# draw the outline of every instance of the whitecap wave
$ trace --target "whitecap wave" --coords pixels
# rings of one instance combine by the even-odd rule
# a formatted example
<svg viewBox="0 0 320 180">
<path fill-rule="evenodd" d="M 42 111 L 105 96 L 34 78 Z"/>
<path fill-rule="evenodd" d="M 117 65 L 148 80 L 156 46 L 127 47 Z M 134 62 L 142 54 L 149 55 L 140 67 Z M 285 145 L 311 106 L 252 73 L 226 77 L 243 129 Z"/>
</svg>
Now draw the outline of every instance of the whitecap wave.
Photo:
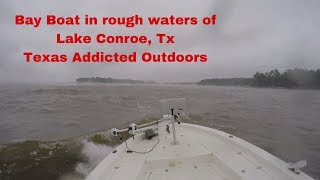
<svg viewBox="0 0 320 180">
<path fill-rule="evenodd" d="M 84 144 L 81 152 L 87 159 L 87 161 L 85 162 L 78 163 L 75 169 L 77 173 L 78 173 L 84 176 L 84 177 L 88 176 L 93 169 L 113 150 L 113 147 L 105 145 L 97 144 L 84 140 L 83 143 Z"/>
</svg>

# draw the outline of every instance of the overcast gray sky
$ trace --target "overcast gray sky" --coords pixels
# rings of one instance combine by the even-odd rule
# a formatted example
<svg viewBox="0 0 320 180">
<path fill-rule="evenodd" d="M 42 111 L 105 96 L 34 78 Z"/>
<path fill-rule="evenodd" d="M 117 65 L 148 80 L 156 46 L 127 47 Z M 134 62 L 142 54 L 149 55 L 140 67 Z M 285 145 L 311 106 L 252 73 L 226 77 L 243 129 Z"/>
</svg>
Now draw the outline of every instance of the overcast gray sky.
<svg viewBox="0 0 320 180">
<path fill-rule="evenodd" d="M 185 0 L 181 1 L 163 0 L 80 0 L 76 1 L 72 0 L 57 1 L 51 0 L 30 0 L 26 1 L 14 0 L 1 0 L 0 5 L 0 82 L 57 82 L 72 81 L 79 77 L 90 77 L 94 76 L 148 80 L 153 80 L 163 82 L 190 81 L 197 81 L 205 78 L 222 77 L 248 77 L 257 71 L 266 71 L 276 68 L 280 70 L 291 68 L 304 68 L 315 69 L 320 68 L 320 10 L 320 1 L 316 0 L 303 1 L 299 0 L 248 0 L 244 1 L 226 0 Z M 48 14 L 54 14 L 60 16 L 68 16 L 89 14 L 97 17 L 110 16 L 130 16 L 134 14 L 138 14 L 144 17 L 151 16 L 170 16 L 168 15 L 202 17 L 217 14 L 217 25 L 213 27 L 196 26 L 172 27 L 159 27 L 143 26 L 132 29 L 118 28 L 106 26 L 97 26 L 47 27 L 43 25 L 37 29 L 30 27 L 15 26 L 14 20 L 15 14 L 22 14 L 28 16 L 40 16 L 44 17 Z M 147 51 L 154 52 L 173 51 L 184 53 L 196 52 L 207 52 L 209 60 L 205 63 L 137 63 L 133 64 L 123 63 L 82 64 L 78 63 L 26 63 L 22 53 L 26 51 L 32 51 L 36 53 L 64 53 L 71 54 L 75 51 L 85 52 L 90 51 L 120 52 L 127 53 L 134 51 L 142 52 Z M 155 33 L 162 32 L 168 33 L 176 36 L 176 45 L 167 47 L 158 45 L 151 46 L 105 45 L 101 44 L 79 45 L 56 45 L 55 40 L 55 33 L 61 33 L 66 35 L 74 32 L 89 34 L 94 37 L 97 33 L 116 34 L 138 34 L 153 37 Z"/>
</svg>

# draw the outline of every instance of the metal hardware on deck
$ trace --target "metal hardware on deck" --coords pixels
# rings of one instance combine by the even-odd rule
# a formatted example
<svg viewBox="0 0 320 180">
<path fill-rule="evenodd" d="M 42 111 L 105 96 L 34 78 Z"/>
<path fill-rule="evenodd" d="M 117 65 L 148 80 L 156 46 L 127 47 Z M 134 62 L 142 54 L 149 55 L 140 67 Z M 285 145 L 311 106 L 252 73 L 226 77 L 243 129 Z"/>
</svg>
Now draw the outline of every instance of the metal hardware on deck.
<svg viewBox="0 0 320 180">
<path fill-rule="evenodd" d="M 166 129 L 167 133 L 170 133 L 169 125 L 166 125 Z"/>
<path fill-rule="evenodd" d="M 171 113 L 172 117 L 171 116 L 172 128 L 173 136 L 173 140 L 172 144 L 175 145 L 179 144 L 179 143 L 176 138 L 176 134 L 175 123 L 176 115 L 174 115 L 174 109 L 171 109 Z"/>
<path fill-rule="evenodd" d="M 300 168 L 306 167 L 307 163 L 306 160 L 301 160 L 303 161 L 300 161 L 296 163 L 293 164 L 291 163 L 288 164 L 288 169 L 295 173 L 296 174 L 300 174 L 301 170 L 300 172 Z"/>
</svg>

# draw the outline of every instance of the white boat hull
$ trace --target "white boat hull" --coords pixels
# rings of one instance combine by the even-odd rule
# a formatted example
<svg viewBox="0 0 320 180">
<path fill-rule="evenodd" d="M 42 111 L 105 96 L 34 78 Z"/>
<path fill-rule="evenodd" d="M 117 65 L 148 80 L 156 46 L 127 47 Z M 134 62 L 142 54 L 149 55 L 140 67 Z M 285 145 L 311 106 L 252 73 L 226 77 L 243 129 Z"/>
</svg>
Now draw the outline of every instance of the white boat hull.
<svg viewBox="0 0 320 180">
<path fill-rule="evenodd" d="M 198 125 L 186 124 L 176 124 L 178 145 L 173 145 L 173 139 L 172 134 L 166 131 L 166 126 L 168 122 L 162 122 L 159 126 L 159 135 L 150 140 L 145 139 L 143 134 L 139 134 L 127 141 L 127 145 L 124 143 L 117 147 L 115 152 L 107 156 L 91 173 L 87 178 L 87 180 L 149 180 L 207 180 L 237 179 L 252 180 L 312 180 L 312 178 L 302 172 L 297 174 L 288 169 L 288 164 L 267 152 L 241 139 L 220 131 Z M 146 152 L 155 147 L 152 151 L 145 153 L 127 152 L 128 148 L 138 152 Z"/>
</svg>

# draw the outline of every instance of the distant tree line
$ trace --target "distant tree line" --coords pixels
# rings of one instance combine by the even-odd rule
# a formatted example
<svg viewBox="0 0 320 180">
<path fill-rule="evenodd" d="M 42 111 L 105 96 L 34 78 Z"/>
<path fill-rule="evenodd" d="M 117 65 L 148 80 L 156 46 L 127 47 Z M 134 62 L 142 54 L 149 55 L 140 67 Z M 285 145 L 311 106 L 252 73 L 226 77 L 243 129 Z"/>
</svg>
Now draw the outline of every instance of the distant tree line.
<svg viewBox="0 0 320 180">
<path fill-rule="evenodd" d="M 118 83 L 135 84 L 153 84 L 156 82 L 152 81 L 144 81 L 138 80 L 124 79 L 120 79 L 106 78 L 96 77 L 93 77 L 89 78 L 80 78 L 76 79 L 76 82 L 79 83 Z"/>
<path fill-rule="evenodd" d="M 204 85 L 231 85 L 246 86 L 251 85 L 252 81 L 252 78 L 216 78 L 212 79 L 206 79 L 202 80 L 197 84 Z"/>
<path fill-rule="evenodd" d="M 295 88 L 299 88 L 297 87 L 306 88 L 319 88 L 320 86 L 320 69 L 316 70 L 311 70 L 299 69 L 295 68 L 297 69 L 291 69 L 287 70 L 282 73 L 280 72 L 276 69 L 269 72 L 264 73 L 260 73 L 258 72 L 253 76 L 253 80 L 252 84 L 253 86 L 264 87 L 276 87 Z"/>
<path fill-rule="evenodd" d="M 301 69 L 295 68 L 297 69 L 289 69 L 281 73 L 276 69 L 269 72 L 263 73 L 258 72 L 253 75 L 253 78 L 222 78 L 206 79 L 199 82 L 198 84 L 203 85 L 236 85 L 243 86 L 266 87 L 273 87 L 296 88 L 320 88 L 320 69 L 316 70 L 311 70 Z"/>
</svg>

